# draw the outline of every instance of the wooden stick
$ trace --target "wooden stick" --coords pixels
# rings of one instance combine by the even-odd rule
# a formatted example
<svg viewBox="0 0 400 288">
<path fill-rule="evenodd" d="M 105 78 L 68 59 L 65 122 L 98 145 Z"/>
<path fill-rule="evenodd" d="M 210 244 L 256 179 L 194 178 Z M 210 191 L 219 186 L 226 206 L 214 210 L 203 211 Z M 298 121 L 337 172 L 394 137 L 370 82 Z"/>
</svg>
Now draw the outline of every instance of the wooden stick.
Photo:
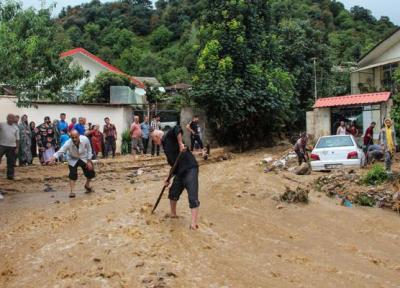
<svg viewBox="0 0 400 288">
<path fill-rule="evenodd" d="M 168 182 L 170 181 L 175 171 L 179 161 L 183 153 L 184 152 L 180 152 L 174 164 L 171 168 L 168 176 L 167 181 Z M 151 214 L 153 214 L 157 207 L 161 199 L 164 192 L 167 187 L 168 186 L 164 184 L 164 185 L 160 194 L 152 210 Z"/>
</svg>

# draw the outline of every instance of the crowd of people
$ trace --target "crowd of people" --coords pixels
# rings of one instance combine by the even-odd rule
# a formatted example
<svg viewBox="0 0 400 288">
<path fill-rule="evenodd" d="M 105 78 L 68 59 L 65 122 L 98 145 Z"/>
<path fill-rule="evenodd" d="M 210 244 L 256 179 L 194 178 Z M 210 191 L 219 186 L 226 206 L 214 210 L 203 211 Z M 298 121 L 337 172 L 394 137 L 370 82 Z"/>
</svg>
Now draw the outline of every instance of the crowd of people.
<svg viewBox="0 0 400 288">
<path fill-rule="evenodd" d="M 51 120 L 49 116 L 44 117 L 44 122 L 38 125 L 33 121 L 29 122 L 28 116 L 24 114 L 21 118 L 17 115 L 9 114 L 6 122 L 0 124 L 0 160 L 5 154 L 7 159 L 7 178 L 11 180 L 14 178 L 14 167 L 18 165 L 23 166 L 33 165 L 33 160 L 37 157 L 42 165 L 46 165 L 56 152 L 60 150 L 67 142 L 70 138 L 71 131 L 76 130 L 81 135 L 85 136 L 89 139 L 93 153 L 93 160 L 101 153 L 105 159 L 111 154 L 114 158 L 116 151 L 116 147 L 117 131 L 115 125 L 111 123 L 107 116 L 104 120 L 104 125 L 101 133 L 100 126 L 87 123 L 86 118 L 82 117 L 71 119 L 70 123 L 66 122 L 66 113 L 61 113 L 59 119 Z M 60 160 L 68 160 L 63 155 Z"/>
<path fill-rule="evenodd" d="M 14 169 L 18 162 L 19 166 L 33 165 L 33 158 L 38 157 L 42 165 L 51 165 L 58 161 L 67 161 L 69 170 L 70 198 L 76 197 L 74 190 L 78 175 L 78 168 L 81 168 L 86 179 L 84 187 L 86 193 L 94 192 L 91 182 L 96 176 L 95 169 L 92 161 L 101 153 L 104 158 L 108 157 L 111 152 L 115 156 L 116 148 L 117 130 L 108 117 L 104 119 L 104 126 L 100 132 L 100 126 L 88 123 L 84 117 L 72 118 L 70 124 L 66 120 L 66 113 L 61 113 L 60 118 L 52 121 L 48 116 L 44 117 L 44 122 L 39 125 L 29 121 L 27 115 L 20 116 L 11 114 L 7 115 L 7 121 L 0 124 L 0 161 L 5 154 L 7 161 L 7 179 L 14 180 Z M 170 186 L 169 195 L 171 210 L 171 217 L 177 217 L 176 210 L 177 202 L 184 189 L 188 191 L 189 204 L 192 214 L 190 229 L 197 229 L 198 211 L 200 203 L 198 197 L 198 164 L 192 153 L 183 143 L 183 129 L 177 125 L 165 133 L 161 129 L 160 117 L 156 115 L 150 123 L 147 115 L 140 124 L 140 116 L 134 116 L 134 120 L 130 128 L 130 132 L 133 156 L 139 153 L 146 154 L 151 139 L 151 155 L 159 155 L 161 145 L 174 176 L 173 181 L 170 185 L 169 178 L 165 179 L 165 187 Z M 197 144 L 203 149 L 197 115 L 186 127 L 191 135 L 191 151 Z M 0 200 L 4 197 L 0 194 Z"/>
<path fill-rule="evenodd" d="M 156 115 L 150 123 L 149 118 L 146 114 L 143 118 L 143 122 L 140 123 L 140 116 L 134 116 L 134 120 L 130 128 L 131 142 L 131 152 L 133 155 L 140 154 L 147 154 L 149 144 L 151 144 L 151 156 L 158 155 L 159 157 L 161 144 L 158 144 L 163 137 L 164 133 L 162 129 L 160 120 L 160 116 Z M 201 129 L 199 123 L 199 118 L 196 114 L 192 120 L 188 123 L 186 127 L 190 135 L 191 142 L 190 147 L 190 151 L 200 150 L 202 154 L 206 153 L 201 137 Z"/>
<path fill-rule="evenodd" d="M 379 132 L 379 136 L 375 144 L 373 136 L 374 134 L 374 130 L 376 126 L 376 122 L 372 122 L 365 132 L 363 138 L 364 151 L 367 157 L 367 163 L 370 163 L 376 160 L 384 159 L 386 171 L 390 174 L 392 173 L 391 167 L 393 158 L 395 153 L 397 149 L 397 142 L 396 135 L 392 120 L 387 117 L 383 122 L 381 129 Z M 345 122 L 341 121 L 339 126 L 337 130 L 337 135 L 352 135 L 355 137 L 360 137 L 359 131 L 354 122 L 353 121 L 350 127 L 346 127 Z"/>
</svg>

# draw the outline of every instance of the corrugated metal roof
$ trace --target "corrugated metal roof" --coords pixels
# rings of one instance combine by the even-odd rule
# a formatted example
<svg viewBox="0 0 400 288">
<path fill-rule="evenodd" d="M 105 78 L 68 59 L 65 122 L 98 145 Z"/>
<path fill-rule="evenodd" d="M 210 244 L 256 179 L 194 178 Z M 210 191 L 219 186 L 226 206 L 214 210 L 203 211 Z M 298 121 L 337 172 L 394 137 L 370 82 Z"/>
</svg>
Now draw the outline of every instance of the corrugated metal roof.
<svg viewBox="0 0 400 288">
<path fill-rule="evenodd" d="M 335 97 L 321 98 L 316 101 L 313 108 L 322 108 L 331 107 L 344 106 L 361 105 L 374 104 L 378 103 L 387 102 L 391 96 L 391 92 L 376 92 L 378 93 L 354 94 L 356 95 L 339 96 Z"/>
</svg>

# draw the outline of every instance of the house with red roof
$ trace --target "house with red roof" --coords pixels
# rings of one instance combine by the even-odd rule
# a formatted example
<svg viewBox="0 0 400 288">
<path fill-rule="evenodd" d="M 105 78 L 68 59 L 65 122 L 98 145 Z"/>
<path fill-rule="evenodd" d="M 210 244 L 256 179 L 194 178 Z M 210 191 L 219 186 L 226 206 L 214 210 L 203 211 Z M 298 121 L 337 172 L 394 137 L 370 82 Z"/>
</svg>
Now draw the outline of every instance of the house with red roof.
<svg viewBox="0 0 400 288">
<path fill-rule="evenodd" d="M 79 82 L 76 87 L 76 90 L 79 91 L 80 89 L 87 80 L 94 81 L 97 75 L 102 72 L 112 72 L 123 75 L 126 75 L 136 87 L 134 92 L 139 98 L 145 96 L 145 83 L 137 78 L 126 74 L 118 68 L 112 65 L 93 54 L 83 48 L 77 48 L 61 53 L 60 57 L 72 57 L 72 62 L 81 66 L 87 77 Z"/>
<path fill-rule="evenodd" d="M 353 121 L 362 135 L 372 122 L 377 122 L 377 127 L 381 126 L 385 118 L 389 118 L 393 102 L 391 98 L 393 92 L 395 92 L 394 74 L 400 63 L 400 27 L 360 58 L 357 64 L 357 68 L 351 72 L 351 95 L 317 99 L 313 107 L 313 111 L 307 112 L 307 133 L 311 134 L 317 137 L 321 136 L 334 134 L 339 124 L 342 119 L 349 126 Z M 374 138 L 378 138 L 379 129 L 376 128 Z M 372 94 L 371 91 L 377 91 Z"/>
<path fill-rule="evenodd" d="M 389 118 L 392 105 L 391 92 L 386 92 L 381 92 L 357 94 L 342 96 L 330 97 L 317 99 L 313 107 L 313 111 L 307 112 L 307 133 L 314 135 L 316 137 L 335 134 L 341 121 L 345 121 L 346 125 L 350 125 L 354 122 L 360 134 L 355 136 L 361 136 L 370 125 L 371 122 L 376 122 L 378 128 L 382 124 L 385 118 Z M 378 139 L 379 129 L 375 128 L 375 139 Z"/>
</svg>

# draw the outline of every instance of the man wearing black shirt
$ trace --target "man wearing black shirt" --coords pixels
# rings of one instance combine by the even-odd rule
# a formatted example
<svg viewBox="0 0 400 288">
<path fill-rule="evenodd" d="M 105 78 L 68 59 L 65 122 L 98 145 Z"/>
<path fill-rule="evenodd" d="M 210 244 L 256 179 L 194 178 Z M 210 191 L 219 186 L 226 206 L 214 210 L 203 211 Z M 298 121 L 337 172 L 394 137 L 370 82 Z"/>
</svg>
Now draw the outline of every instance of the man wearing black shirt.
<svg viewBox="0 0 400 288">
<path fill-rule="evenodd" d="M 203 143 L 200 136 L 200 132 L 199 119 L 197 115 L 195 116 L 194 116 L 192 120 L 186 127 L 190 132 L 191 134 L 191 151 L 193 151 L 195 144 L 196 141 L 201 149 L 203 150 Z"/>
<path fill-rule="evenodd" d="M 189 205 L 192 215 L 190 228 L 194 230 L 198 229 L 197 221 L 198 219 L 198 214 L 200 203 L 198 199 L 198 164 L 192 153 L 188 151 L 183 143 L 183 131 L 181 127 L 177 125 L 165 134 L 162 140 L 163 149 L 166 155 L 168 163 L 172 167 L 177 159 L 179 154 L 182 153 L 174 172 L 174 179 L 169 191 L 169 195 L 171 210 L 171 217 L 177 217 L 176 210 L 177 202 L 185 187 L 188 193 Z M 164 185 L 169 186 L 170 182 L 166 181 Z"/>
</svg>

